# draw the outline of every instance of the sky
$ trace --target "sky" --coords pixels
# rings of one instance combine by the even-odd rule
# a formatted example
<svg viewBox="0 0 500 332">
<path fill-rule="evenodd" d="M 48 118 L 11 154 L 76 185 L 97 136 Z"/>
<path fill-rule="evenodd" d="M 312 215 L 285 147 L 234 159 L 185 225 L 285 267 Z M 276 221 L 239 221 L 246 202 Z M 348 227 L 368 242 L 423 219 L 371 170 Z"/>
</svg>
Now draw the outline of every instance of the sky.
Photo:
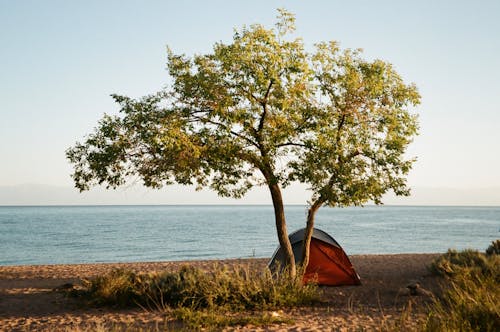
<svg viewBox="0 0 500 332">
<path fill-rule="evenodd" d="M 278 8 L 285 8 L 296 15 L 297 37 L 301 37 L 311 51 L 315 42 L 337 40 L 343 48 L 362 48 L 367 59 L 379 58 L 392 63 L 406 82 L 415 82 L 422 96 L 422 104 L 415 110 L 420 120 L 420 134 L 408 150 L 408 155 L 418 157 L 407 182 L 428 202 L 440 202 L 436 197 L 422 193 L 429 189 L 461 191 L 461 198 L 449 204 L 475 203 L 479 197 L 487 198 L 500 189 L 500 37 L 500 1 L 269 1 L 126 1 L 18 1 L 0 0 L 0 188 L 18 188 L 33 185 L 72 188 L 71 166 L 65 158 L 65 150 L 91 132 L 104 113 L 116 114 L 118 110 L 109 95 L 114 93 L 138 97 L 157 91 L 170 83 L 166 69 L 166 51 L 167 45 L 176 53 L 194 54 L 210 52 L 215 42 L 230 42 L 235 28 L 257 23 L 270 27 L 274 24 Z M 193 194 L 191 188 L 172 187 L 166 189 L 159 200 L 166 205 L 185 195 L 190 203 L 226 203 L 210 193 Z M 303 186 L 297 186 L 288 193 L 292 202 L 305 200 Z M 257 192 L 250 199 L 238 202 L 271 202 Z M 135 201 L 122 200 L 124 189 L 111 200 L 115 203 Z M 152 191 L 140 191 L 144 202 L 158 202 L 146 195 Z M 36 204 L 43 201 L 32 197 L 21 201 L 27 204 Z M 92 202 L 74 192 L 77 203 Z M 0 205 L 9 203 L 7 190 Z M 405 205 L 422 201 L 405 199 Z M 130 191 L 124 195 L 135 196 Z"/>
</svg>

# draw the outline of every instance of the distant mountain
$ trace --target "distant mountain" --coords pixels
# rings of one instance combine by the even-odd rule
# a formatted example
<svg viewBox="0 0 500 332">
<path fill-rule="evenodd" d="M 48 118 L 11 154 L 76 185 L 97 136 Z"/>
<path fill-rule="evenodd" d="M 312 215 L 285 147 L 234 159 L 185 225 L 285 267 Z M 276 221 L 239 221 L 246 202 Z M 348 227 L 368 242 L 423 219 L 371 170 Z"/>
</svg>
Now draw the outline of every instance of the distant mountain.
<svg viewBox="0 0 500 332">
<path fill-rule="evenodd" d="M 258 188 L 247 194 L 245 198 L 240 200 L 218 197 L 215 192 L 208 190 L 196 191 L 194 187 L 175 185 L 165 187 L 159 190 L 154 190 L 138 185 L 120 188 L 116 190 L 108 190 L 98 187 L 81 193 L 76 189 L 71 187 L 44 185 L 27 184 L 12 186 L 0 186 L 0 205 L 154 205 L 158 204 L 175 205 L 189 204 L 193 205 L 200 204 L 271 204 L 270 194 L 263 188 Z M 304 190 L 296 190 L 303 194 L 298 198 L 285 200 L 289 204 L 305 204 Z"/>
<path fill-rule="evenodd" d="M 120 188 L 116 190 L 107 190 L 103 188 L 93 188 L 92 190 L 81 193 L 76 189 L 71 187 L 46 185 L 24 184 L 26 185 L 6 186 L 0 186 L 0 205 L 124 205 L 135 204 L 139 205 L 146 204 L 196 204 L 196 195 L 199 202 L 205 201 L 209 203 L 217 198 L 216 194 L 206 191 L 202 193 L 198 192 L 191 188 L 183 188 L 179 186 L 173 186 L 167 187 L 161 190 L 153 190 L 145 188 L 141 186 L 135 186 Z"/>
<path fill-rule="evenodd" d="M 245 198 L 238 200 L 218 197 L 214 192 L 207 190 L 196 192 L 193 187 L 171 186 L 158 190 L 151 190 L 138 185 L 134 186 L 121 188 L 117 190 L 106 190 L 102 188 L 96 188 L 80 194 L 75 188 L 60 186 L 26 184 L 11 186 L 0 186 L 0 205 L 122 205 L 135 204 L 139 205 L 146 204 L 271 204 L 270 196 L 265 188 L 258 188 L 250 192 Z M 418 187 L 413 189 L 411 197 L 397 197 L 390 194 L 386 195 L 383 201 L 386 205 L 461 205 L 484 206 L 500 206 L 500 187 L 467 189 L 433 188 Z M 293 185 L 284 191 L 284 199 L 286 204 L 305 204 L 310 196 L 303 185 Z"/>
</svg>

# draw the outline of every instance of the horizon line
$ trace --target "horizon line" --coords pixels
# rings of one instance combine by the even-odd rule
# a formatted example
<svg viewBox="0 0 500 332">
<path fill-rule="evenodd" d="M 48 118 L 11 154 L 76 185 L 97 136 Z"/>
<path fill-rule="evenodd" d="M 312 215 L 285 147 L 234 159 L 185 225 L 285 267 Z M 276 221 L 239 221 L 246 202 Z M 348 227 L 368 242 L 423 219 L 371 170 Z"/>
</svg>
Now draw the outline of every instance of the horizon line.
<svg viewBox="0 0 500 332">
<path fill-rule="evenodd" d="M 0 208 L 11 207 L 124 207 L 128 206 L 147 207 L 149 206 L 154 207 L 178 207 L 201 206 L 205 207 L 212 206 L 225 206 L 229 207 L 246 206 L 267 206 L 272 207 L 272 204 L 255 204 L 251 203 L 245 204 L 215 204 L 211 203 L 187 204 L 170 204 L 165 204 L 7 204 L 9 205 L 0 204 Z M 472 208 L 476 207 L 481 208 L 500 208 L 500 205 L 460 204 L 455 205 L 451 204 L 367 204 L 363 205 L 353 205 L 341 207 L 337 207 L 323 206 L 323 207 L 340 209 L 351 208 L 378 207 L 468 207 Z M 295 203 L 291 204 L 284 204 L 284 206 L 308 206 L 308 204 L 298 204 Z"/>
</svg>

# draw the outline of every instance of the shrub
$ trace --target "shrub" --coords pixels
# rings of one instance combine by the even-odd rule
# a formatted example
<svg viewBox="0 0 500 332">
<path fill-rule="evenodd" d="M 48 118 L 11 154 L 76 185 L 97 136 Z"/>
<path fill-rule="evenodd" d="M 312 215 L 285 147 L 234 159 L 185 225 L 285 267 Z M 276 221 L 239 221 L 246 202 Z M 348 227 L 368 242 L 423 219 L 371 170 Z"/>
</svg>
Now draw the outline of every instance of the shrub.
<svg viewBox="0 0 500 332">
<path fill-rule="evenodd" d="M 442 299 L 436 300 L 432 306 L 426 326 L 426 331 L 500 331 L 500 288 L 496 279 L 492 276 L 482 276 L 458 275 L 452 282 L 451 286 L 445 290 Z"/>
<path fill-rule="evenodd" d="M 480 275 L 495 275 L 498 270 L 500 261 L 498 256 L 488 256 L 476 250 L 468 249 L 460 252 L 450 249 L 446 253 L 433 261 L 430 268 L 433 273 L 442 276 L 452 277 L 463 274 Z"/>
<path fill-rule="evenodd" d="M 474 250 L 466 250 L 459 252 L 449 249 L 446 254 L 439 257 L 433 262 L 431 268 L 435 273 L 447 277 L 450 284 L 444 289 L 442 298 L 436 299 L 430 309 L 429 317 L 425 325 L 425 331 L 500 331 L 500 256 L 495 254 L 484 254 Z"/>
<path fill-rule="evenodd" d="M 85 281 L 83 293 L 90 303 L 96 305 L 108 305 L 125 306 L 136 305 L 160 308 L 168 307 L 175 308 L 182 307 L 194 309 L 223 307 L 232 310 L 272 309 L 280 307 L 304 305 L 314 303 L 319 297 L 319 292 L 316 285 L 303 285 L 299 277 L 293 279 L 289 278 L 286 272 L 279 274 L 273 275 L 267 270 L 261 272 L 239 267 L 230 270 L 224 267 L 215 266 L 212 272 L 208 273 L 192 267 L 185 266 L 176 272 L 166 272 L 154 274 L 138 274 L 124 270 L 115 270 L 105 275 Z"/>
<path fill-rule="evenodd" d="M 83 284 L 85 288 L 84 294 L 89 299 L 91 304 L 99 306 L 104 305 L 128 306 L 140 302 L 143 293 L 141 291 L 141 277 L 134 273 L 133 272 L 121 269 L 116 269 L 103 276 L 99 276 L 89 280 L 84 280 Z"/>
<path fill-rule="evenodd" d="M 498 239 L 494 241 L 493 240 L 490 246 L 486 249 L 486 255 L 489 256 L 496 255 L 500 255 L 500 239 Z"/>
</svg>

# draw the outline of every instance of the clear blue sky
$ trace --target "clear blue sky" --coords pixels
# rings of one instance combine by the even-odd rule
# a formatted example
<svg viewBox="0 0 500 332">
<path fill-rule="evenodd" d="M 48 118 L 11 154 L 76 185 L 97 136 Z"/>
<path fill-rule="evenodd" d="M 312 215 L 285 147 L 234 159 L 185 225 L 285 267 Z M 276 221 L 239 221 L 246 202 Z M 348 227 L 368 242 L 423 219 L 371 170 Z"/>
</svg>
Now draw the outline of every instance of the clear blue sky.
<svg viewBox="0 0 500 332">
<path fill-rule="evenodd" d="M 165 68 L 167 44 L 176 52 L 189 54 L 208 52 L 216 41 L 230 41 L 235 27 L 258 22 L 270 27 L 275 22 L 276 8 L 283 7 L 296 14 L 297 32 L 309 46 L 323 40 L 337 40 L 345 48 L 363 48 L 367 58 L 380 58 L 392 63 L 407 82 L 416 82 L 422 95 L 422 104 L 417 110 L 420 115 L 421 133 L 408 153 L 419 157 L 409 178 L 410 185 L 417 187 L 436 187 L 467 188 L 500 187 L 500 1 L 299 1 L 36 1 L 0 0 L 0 186 L 31 183 L 71 186 L 70 167 L 64 156 L 65 149 L 91 131 L 104 112 L 115 113 L 117 109 L 108 94 L 117 93 L 136 97 L 156 91 L 169 82 Z"/>
</svg>

